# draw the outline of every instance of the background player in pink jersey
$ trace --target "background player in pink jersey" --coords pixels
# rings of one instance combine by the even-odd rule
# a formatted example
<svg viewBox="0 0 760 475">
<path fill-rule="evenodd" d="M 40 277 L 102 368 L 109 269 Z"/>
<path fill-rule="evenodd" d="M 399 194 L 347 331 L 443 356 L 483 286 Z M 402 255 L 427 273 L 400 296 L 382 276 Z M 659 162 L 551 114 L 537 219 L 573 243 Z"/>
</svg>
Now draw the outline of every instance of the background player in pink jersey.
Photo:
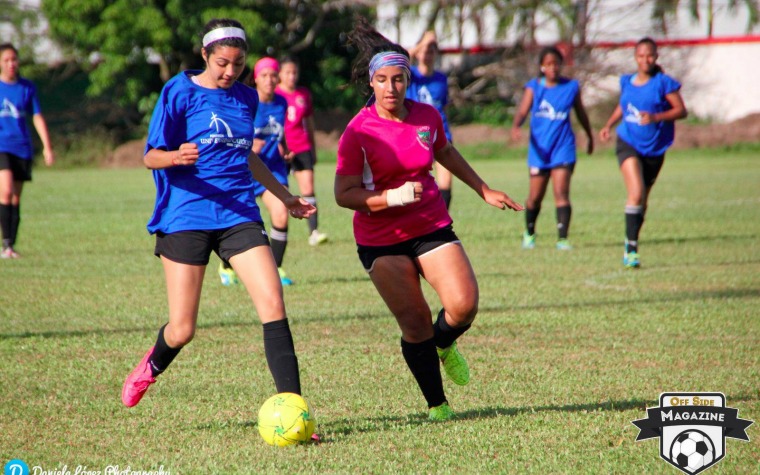
<svg viewBox="0 0 760 475">
<path fill-rule="evenodd" d="M 316 199 L 314 187 L 314 168 L 317 161 L 312 104 L 310 91 L 305 87 L 297 85 L 299 77 L 299 66 L 295 59 L 287 57 L 280 61 L 280 69 L 279 74 L 280 82 L 277 87 L 276 92 L 287 99 L 288 106 L 285 127 L 285 136 L 289 149 L 294 155 L 290 163 L 301 194 L 306 201 L 316 206 Z M 328 236 L 318 231 L 318 216 L 316 212 L 308 218 L 309 233 L 308 244 L 315 246 L 328 241 Z"/>
<path fill-rule="evenodd" d="M 445 137 L 441 116 L 433 106 L 405 99 L 410 73 L 409 56 L 404 48 L 387 40 L 362 17 L 350 35 L 350 43 L 360 52 L 353 66 L 353 80 L 363 90 L 369 85 L 373 94 L 368 103 L 350 122 L 340 140 L 335 181 L 335 194 L 338 205 L 354 210 L 354 233 L 360 259 L 379 293 L 395 317 L 400 328 L 402 353 L 426 400 L 431 420 L 448 420 L 455 416 L 444 394 L 439 358 L 448 377 L 461 386 L 469 382 L 469 367 L 455 345 L 457 338 L 470 328 L 478 308 L 478 285 L 471 265 L 452 227 L 452 221 L 430 171 L 435 160 L 472 188 L 490 205 L 503 209 L 523 210 L 522 206 L 502 192 L 489 188 Z M 443 305 L 434 323 L 420 284 L 420 275 L 426 279 L 438 295 Z"/>
</svg>

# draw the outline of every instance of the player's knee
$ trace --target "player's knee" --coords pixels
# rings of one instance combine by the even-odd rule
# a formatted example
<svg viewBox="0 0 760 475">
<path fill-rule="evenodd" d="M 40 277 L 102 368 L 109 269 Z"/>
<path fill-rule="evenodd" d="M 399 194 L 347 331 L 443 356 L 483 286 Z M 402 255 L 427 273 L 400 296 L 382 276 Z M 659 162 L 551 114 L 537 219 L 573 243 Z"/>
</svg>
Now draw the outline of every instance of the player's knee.
<svg viewBox="0 0 760 475">
<path fill-rule="evenodd" d="M 478 303 L 477 292 L 473 293 L 475 294 L 463 295 L 446 305 L 446 311 L 453 322 L 453 326 L 458 327 L 470 324 L 474 321 L 478 311 Z"/>
<path fill-rule="evenodd" d="M 167 344 L 174 348 L 182 347 L 191 342 L 195 334 L 195 325 L 189 324 L 184 324 L 180 325 L 170 325 L 171 333 L 170 338 L 167 339 Z"/>
</svg>

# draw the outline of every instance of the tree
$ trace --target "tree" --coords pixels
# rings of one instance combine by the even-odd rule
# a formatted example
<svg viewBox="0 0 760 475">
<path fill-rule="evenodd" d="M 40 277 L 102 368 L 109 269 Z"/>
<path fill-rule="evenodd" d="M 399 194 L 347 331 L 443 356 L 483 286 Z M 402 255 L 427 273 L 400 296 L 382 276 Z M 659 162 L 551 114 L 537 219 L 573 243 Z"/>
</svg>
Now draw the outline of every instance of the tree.
<svg viewBox="0 0 760 475">
<path fill-rule="evenodd" d="M 668 23 L 670 19 L 675 16 L 681 4 L 680 0 L 656 0 L 653 2 L 652 17 L 658 24 L 660 30 L 667 35 L 668 31 Z M 707 28 L 706 34 L 708 38 L 713 36 L 714 15 L 716 11 L 716 6 L 713 0 L 707 0 L 706 4 L 705 11 L 703 12 L 699 0 L 688 0 L 688 10 L 690 15 L 693 20 L 700 21 L 703 14 L 706 18 Z M 748 17 L 746 28 L 747 34 L 751 31 L 753 27 L 760 23 L 760 6 L 757 0 L 728 0 L 727 7 L 730 12 L 735 12 L 742 4 L 746 10 Z"/>
<path fill-rule="evenodd" d="M 86 66 L 91 83 L 87 93 L 93 96 L 111 95 L 120 105 L 134 107 L 142 101 L 142 111 L 149 112 L 153 97 L 162 84 L 183 69 L 202 67 L 200 56 L 200 34 L 205 23 L 213 18 L 235 18 L 245 26 L 249 45 L 248 66 L 265 54 L 275 56 L 288 52 L 303 52 L 319 43 L 326 47 L 338 41 L 337 36 L 325 39 L 323 33 L 331 27 L 325 23 L 334 16 L 349 18 L 356 7 L 350 2 L 322 0 L 229 0 L 223 3 L 213 0 L 43 0 L 42 9 L 50 24 L 50 34 L 68 53 L 72 59 Z"/>
</svg>

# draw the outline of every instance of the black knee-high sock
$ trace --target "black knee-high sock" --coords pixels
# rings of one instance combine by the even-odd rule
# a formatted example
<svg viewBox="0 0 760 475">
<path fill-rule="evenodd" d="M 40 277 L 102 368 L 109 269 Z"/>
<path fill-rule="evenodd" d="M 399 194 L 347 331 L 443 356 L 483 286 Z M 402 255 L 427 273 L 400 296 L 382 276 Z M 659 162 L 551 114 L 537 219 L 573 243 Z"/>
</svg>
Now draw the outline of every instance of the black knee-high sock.
<svg viewBox="0 0 760 475">
<path fill-rule="evenodd" d="M 567 239 L 569 230 L 569 226 L 571 217 L 572 209 L 570 204 L 562 206 L 556 208 L 556 214 L 558 234 L 559 239 Z"/>
<path fill-rule="evenodd" d="M 435 347 L 434 338 L 418 343 L 410 343 L 401 339 L 402 354 L 407 364 L 418 384 L 429 407 L 435 407 L 447 402 L 443 388 L 439 359 Z"/>
<path fill-rule="evenodd" d="M 3 248 L 11 246 L 11 205 L 4 205 L 0 204 L 0 228 L 2 232 L 2 244 Z"/>
<path fill-rule="evenodd" d="M 292 336 L 287 319 L 283 319 L 263 324 L 263 334 L 265 353 L 269 368 L 275 382 L 278 393 L 287 392 L 301 395 L 301 390 L 298 361 L 295 352 Z"/>
<path fill-rule="evenodd" d="M 309 231 L 310 233 L 318 229 L 318 212 L 316 212 L 307 218 L 308 222 Z M 317 203 L 316 197 L 312 195 L 313 196 L 303 196 L 304 200 L 316 207 Z"/>
<path fill-rule="evenodd" d="M 471 324 L 461 327 L 452 327 L 446 322 L 445 315 L 445 309 L 441 309 L 438 314 L 437 320 L 434 323 L 434 339 L 436 347 L 443 349 L 447 348 L 452 345 L 455 341 L 471 327 Z"/>
<path fill-rule="evenodd" d="M 525 216 L 526 216 L 526 229 L 529 235 L 535 234 L 535 227 L 538 216 L 540 212 L 541 208 L 539 205 L 534 208 L 527 208 Z"/>
<path fill-rule="evenodd" d="M 641 227 L 643 223 L 643 210 L 642 206 L 634 206 L 626 205 L 625 209 L 626 227 L 626 233 L 627 243 L 626 252 L 637 252 L 638 246 L 638 240 Z"/>
<path fill-rule="evenodd" d="M 281 229 L 273 226 L 269 236 L 272 250 L 275 261 L 278 268 L 282 266 L 282 264 L 287 244 L 288 227 Z"/>
<path fill-rule="evenodd" d="M 164 338 L 165 325 L 160 328 L 154 350 L 149 359 L 152 375 L 155 377 L 164 372 L 181 350 L 183 347 L 175 348 L 169 347 Z"/>
<path fill-rule="evenodd" d="M 451 208 L 450 207 L 451 200 L 452 196 L 452 192 L 451 189 L 441 189 L 440 192 L 443 199 L 445 203 L 447 209 Z"/>
</svg>

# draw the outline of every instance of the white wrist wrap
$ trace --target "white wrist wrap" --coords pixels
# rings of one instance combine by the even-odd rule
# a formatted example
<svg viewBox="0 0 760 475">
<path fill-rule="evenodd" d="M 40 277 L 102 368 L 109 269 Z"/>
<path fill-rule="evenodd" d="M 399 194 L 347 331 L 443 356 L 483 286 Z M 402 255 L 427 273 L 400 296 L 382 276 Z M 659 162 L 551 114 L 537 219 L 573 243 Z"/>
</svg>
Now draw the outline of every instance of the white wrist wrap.
<svg viewBox="0 0 760 475">
<path fill-rule="evenodd" d="M 397 188 L 387 190 L 386 195 L 386 199 L 388 207 L 392 207 L 403 206 L 414 201 L 414 184 L 411 182 L 406 182 L 405 184 Z"/>
</svg>

